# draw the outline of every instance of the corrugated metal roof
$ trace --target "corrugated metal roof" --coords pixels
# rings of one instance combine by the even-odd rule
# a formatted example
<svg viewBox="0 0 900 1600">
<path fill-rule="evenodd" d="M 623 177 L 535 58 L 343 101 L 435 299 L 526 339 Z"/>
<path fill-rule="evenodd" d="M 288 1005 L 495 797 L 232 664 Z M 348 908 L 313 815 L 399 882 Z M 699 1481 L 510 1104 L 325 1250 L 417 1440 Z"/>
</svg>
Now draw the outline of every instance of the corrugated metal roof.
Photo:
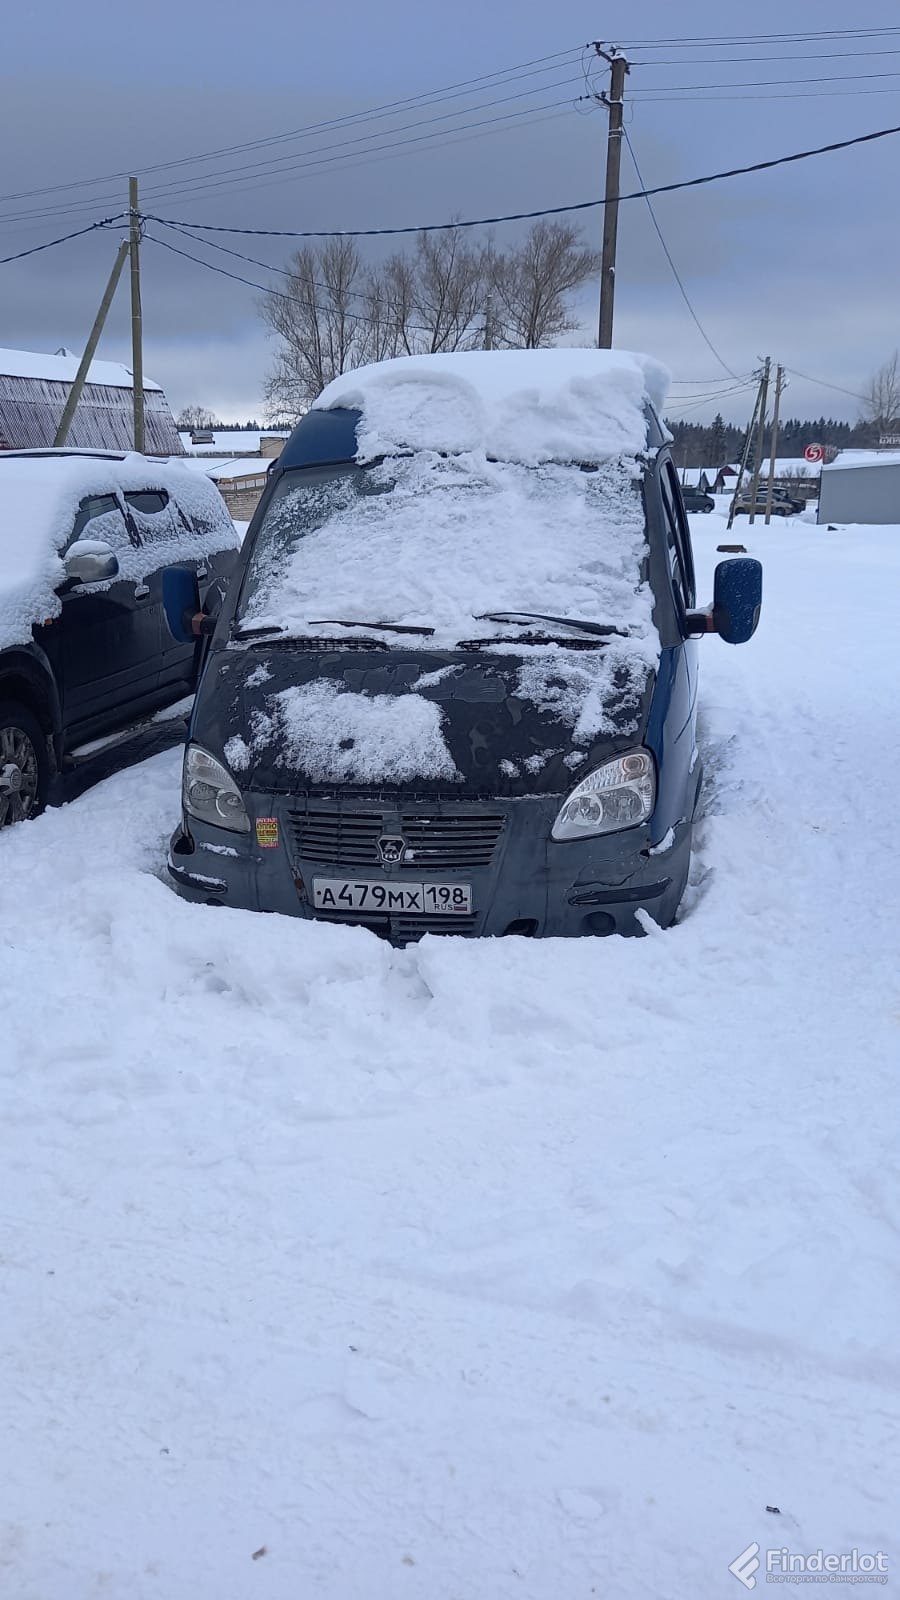
<svg viewBox="0 0 900 1600">
<path fill-rule="evenodd" d="M 26 449 L 52 446 L 71 386 L 69 382 L 0 374 L 0 449 Z M 69 446 L 93 449 L 130 450 L 133 446 L 132 393 L 130 389 L 112 385 L 91 383 L 85 385 L 67 440 Z M 148 453 L 170 456 L 183 454 L 183 447 L 164 393 L 160 389 L 144 390 L 146 443 Z"/>
</svg>

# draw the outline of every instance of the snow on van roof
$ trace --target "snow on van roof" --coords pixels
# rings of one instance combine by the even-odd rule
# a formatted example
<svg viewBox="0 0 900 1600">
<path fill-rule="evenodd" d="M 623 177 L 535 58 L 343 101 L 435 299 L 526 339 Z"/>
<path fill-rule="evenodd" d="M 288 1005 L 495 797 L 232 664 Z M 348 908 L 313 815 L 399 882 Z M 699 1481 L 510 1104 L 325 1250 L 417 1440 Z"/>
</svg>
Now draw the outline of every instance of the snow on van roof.
<svg viewBox="0 0 900 1600">
<path fill-rule="evenodd" d="M 32 378 L 73 383 L 81 358 L 73 353 L 55 354 L 0 348 L 0 376 Z M 133 372 L 121 363 L 94 360 L 90 364 L 86 381 L 94 384 L 131 389 L 133 385 Z M 160 386 L 145 376 L 142 384 L 146 391 L 161 391 Z"/>
<path fill-rule="evenodd" d="M 361 461 L 403 449 L 428 449 L 450 454 L 475 452 L 496 459 L 534 465 L 553 461 L 597 463 L 639 454 L 647 445 L 646 405 L 662 409 L 670 379 L 665 368 L 648 356 L 595 349 L 556 348 L 543 350 L 482 351 L 403 357 L 356 369 L 334 379 L 315 402 L 314 409 L 354 408 L 363 412 L 357 436 Z"/>
<path fill-rule="evenodd" d="M 204 473 L 192 472 L 175 462 L 130 453 L 44 452 L 0 452 L 0 648 L 31 641 L 33 624 L 59 614 L 61 602 L 55 591 L 65 574 L 59 551 L 71 530 L 80 502 L 87 497 L 142 490 L 163 489 L 173 496 L 186 514 L 211 531 L 209 553 L 228 544 L 229 518 L 216 488 Z M 173 543 L 183 546 L 166 557 L 174 561 L 196 552 L 203 537 L 173 526 Z M 134 562 L 145 557 L 134 551 Z M 190 549 L 183 549 L 186 535 Z"/>
</svg>

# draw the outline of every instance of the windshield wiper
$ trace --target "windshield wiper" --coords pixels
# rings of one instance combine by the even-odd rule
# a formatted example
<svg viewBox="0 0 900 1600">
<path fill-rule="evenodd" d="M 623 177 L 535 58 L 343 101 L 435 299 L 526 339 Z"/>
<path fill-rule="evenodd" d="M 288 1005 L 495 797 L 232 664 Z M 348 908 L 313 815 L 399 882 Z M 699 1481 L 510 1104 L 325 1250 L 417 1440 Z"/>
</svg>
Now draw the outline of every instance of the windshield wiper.
<svg viewBox="0 0 900 1600">
<path fill-rule="evenodd" d="M 271 634 L 282 634 L 287 631 L 283 624 L 270 624 L 252 625 L 245 627 L 240 625 L 233 627 L 231 636 L 236 639 L 247 639 L 265 636 Z"/>
<path fill-rule="evenodd" d="M 611 625 L 595 623 L 587 620 L 535 613 L 527 613 L 519 611 L 504 611 L 477 615 L 475 619 L 515 625 L 522 625 L 534 621 L 542 621 L 601 637 L 617 636 L 627 637 L 627 631 Z"/>
<path fill-rule="evenodd" d="M 315 619 L 310 621 L 309 626 L 320 626 L 333 625 L 345 627 L 352 627 L 369 628 L 403 634 L 419 635 L 425 637 L 431 637 L 435 631 L 433 627 L 409 626 L 393 622 L 379 621 L 365 621 L 354 619 Z"/>
</svg>

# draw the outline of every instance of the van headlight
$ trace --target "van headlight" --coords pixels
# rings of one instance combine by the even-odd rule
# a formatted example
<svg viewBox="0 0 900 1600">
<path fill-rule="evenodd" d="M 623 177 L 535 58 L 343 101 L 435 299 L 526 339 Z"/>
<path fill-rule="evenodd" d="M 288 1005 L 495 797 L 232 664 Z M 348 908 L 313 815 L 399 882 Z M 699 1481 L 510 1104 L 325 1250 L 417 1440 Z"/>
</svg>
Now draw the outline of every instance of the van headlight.
<svg viewBox="0 0 900 1600">
<path fill-rule="evenodd" d="M 647 750 L 638 749 L 606 762 L 589 774 L 575 787 L 562 806 L 552 828 L 551 837 L 557 841 L 567 841 L 615 832 L 635 826 L 649 819 L 654 809 L 656 793 L 655 761 Z"/>
<path fill-rule="evenodd" d="M 185 811 L 197 819 L 228 830 L 243 833 L 250 832 L 250 821 L 239 790 L 232 776 L 220 762 L 200 746 L 189 744 L 186 748 L 183 767 L 182 796 Z"/>
</svg>

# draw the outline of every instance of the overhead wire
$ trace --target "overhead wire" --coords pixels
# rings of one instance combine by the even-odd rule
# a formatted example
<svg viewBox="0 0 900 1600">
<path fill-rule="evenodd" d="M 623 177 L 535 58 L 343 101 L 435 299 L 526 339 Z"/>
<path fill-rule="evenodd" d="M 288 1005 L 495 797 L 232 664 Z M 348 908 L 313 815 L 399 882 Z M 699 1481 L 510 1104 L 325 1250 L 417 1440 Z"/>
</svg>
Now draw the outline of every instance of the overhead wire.
<svg viewBox="0 0 900 1600">
<path fill-rule="evenodd" d="M 595 209 L 604 205 L 602 197 L 589 200 L 550 207 L 478 218 L 457 219 L 440 223 L 364 229 L 312 229 L 302 230 L 253 228 L 200 222 L 191 219 L 165 218 L 147 212 L 147 220 L 191 227 L 201 232 L 227 233 L 232 235 L 300 238 L 384 237 L 489 226 L 512 221 L 522 221 Z M 640 189 L 620 196 L 620 203 L 695 188 L 739 176 L 772 170 L 816 157 L 875 142 L 900 133 L 900 126 L 892 126 L 786 155 L 719 171 L 699 177 Z"/>
<path fill-rule="evenodd" d="M 698 331 L 715 359 L 729 376 L 736 379 L 737 375 L 724 359 L 707 333 L 692 303 L 662 231 L 649 193 L 645 193 L 644 197 L 652 223 L 667 261 L 686 307 Z M 638 181 L 642 188 L 646 188 L 645 183 L 627 126 L 624 126 L 623 133 Z"/>
<path fill-rule="evenodd" d="M 436 123 L 450 123 L 457 118 L 471 118 L 474 113 L 540 95 L 562 87 L 580 87 L 580 75 L 576 78 L 570 77 L 430 118 L 384 130 L 389 142 L 373 145 L 369 134 L 310 149 L 299 159 L 296 152 L 263 162 L 246 164 L 217 173 L 201 174 L 146 189 L 142 198 L 151 201 L 165 199 L 172 204 L 185 198 L 225 187 L 231 192 L 240 192 L 233 179 L 247 173 L 258 173 L 251 184 L 254 189 L 272 186 L 258 180 L 277 172 L 276 183 L 288 174 L 340 169 L 347 170 L 353 163 L 346 158 L 357 153 L 354 147 L 363 146 L 369 155 L 405 149 L 439 139 L 442 145 L 453 142 L 453 135 L 509 123 L 521 118 L 534 120 L 537 114 L 571 105 L 574 97 L 522 106 L 519 110 L 439 129 L 432 127 Z M 50 209 L 0 215 L 0 222 L 28 221 L 82 211 L 90 204 L 107 204 L 110 196 L 98 196 Z M 425 127 L 433 130 L 407 139 L 393 139 L 394 134 Z M 343 153 L 330 156 L 331 150 Z"/>
<path fill-rule="evenodd" d="M 580 58 L 583 48 L 579 46 L 498 69 L 493 72 L 364 110 L 308 124 L 280 133 L 162 162 L 43 187 L 0 195 L 0 205 L 12 200 L 30 198 L 108 182 L 123 181 L 130 176 L 144 177 L 155 172 L 170 170 L 296 139 L 310 137 L 314 134 L 363 122 L 381 120 L 402 110 L 429 103 L 438 104 L 476 92 L 484 92 L 476 86 L 504 87 L 502 82 L 490 83 L 491 79 L 521 81 L 522 76 L 538 76 L 555 68 L 563 58 L 571 58 L 573 66 Z"/>
<path fill-rule="evenodd" d="M 48 240 L 0 259 L 0 265 L 8 264 L 50 249 L 74 239 L 111 226 L 127 214 L 122 212 L 114 216 L 95 221 L 89 225 L 56 238 Z"/>
</svg>

